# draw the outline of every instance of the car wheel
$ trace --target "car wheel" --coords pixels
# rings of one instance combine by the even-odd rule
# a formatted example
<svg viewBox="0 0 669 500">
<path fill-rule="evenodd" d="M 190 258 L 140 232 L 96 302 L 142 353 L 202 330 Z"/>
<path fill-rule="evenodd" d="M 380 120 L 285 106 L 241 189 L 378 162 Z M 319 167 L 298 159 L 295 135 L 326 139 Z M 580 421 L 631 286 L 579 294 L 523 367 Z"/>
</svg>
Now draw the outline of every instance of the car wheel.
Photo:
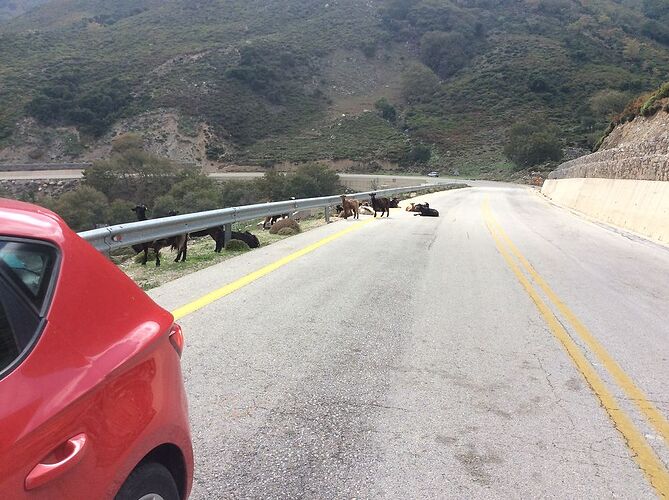
<svg viewBox="0 0 669 500">
<path fill-rule="evenodd" d="M 168 469 L 159 463 L 149 462 L 138 466 L 130 475 L 121 488 L 115 498 L 115 500 L 180 500 L 178 489 L 174 479 Z"/>
</svg>

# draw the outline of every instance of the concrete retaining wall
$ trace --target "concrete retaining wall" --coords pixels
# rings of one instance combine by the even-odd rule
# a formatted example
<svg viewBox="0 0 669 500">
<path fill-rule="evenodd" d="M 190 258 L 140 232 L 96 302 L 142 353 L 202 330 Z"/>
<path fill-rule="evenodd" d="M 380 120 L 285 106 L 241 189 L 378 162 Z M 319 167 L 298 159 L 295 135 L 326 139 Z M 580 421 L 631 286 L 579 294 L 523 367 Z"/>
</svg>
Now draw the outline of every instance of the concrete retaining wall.
<svg viewBox="0 0 669 500">
<path fill-rule="evenodd" d="M 542 188 L 542 193 L 550 199 L 561 205 L 574 209 L 593 218 L 637 233 L 663 243 L 669 244 L 669 181 L 590 178 L 568 178 L 566 179 L 547 179 Z"/>
</svg>

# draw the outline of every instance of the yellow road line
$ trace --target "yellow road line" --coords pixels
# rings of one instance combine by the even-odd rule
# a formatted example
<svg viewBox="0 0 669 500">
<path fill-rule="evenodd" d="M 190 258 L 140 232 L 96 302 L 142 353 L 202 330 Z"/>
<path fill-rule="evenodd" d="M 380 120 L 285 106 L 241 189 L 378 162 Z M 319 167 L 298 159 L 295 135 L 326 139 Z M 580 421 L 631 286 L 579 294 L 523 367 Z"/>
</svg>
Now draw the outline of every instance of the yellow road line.
<svg viewBox="0 0 669 500">
<path fill-rule="evenodd" d="M 487 204 L 484 204 L 483 211 L 485 221 L 497 248 L 501 255 L 535 305 L 554 335 L 561 343 L 578 369 L 599 399 L 615 426 L 625 439 L 628 446 L 633 453 L 633 457 L 648 478 L 651 484 L 661 496 L 669 496 L 669 473 L 628 416 L 619 406 L 614 397 L 569 334 L 549 308 L 513 259 L 496 230 L 496 224 Z"/>
<path fill-rule="evenodd" d="M 603 346 L 550 287 L 518 249 L 501 226 L 490 212 L 491 219 L 511 251 L 557 309 L 572 326 L 581 339 L 596 356 L 605 368 L 613 377 L 629 399 L 633 401 L 659 434 L 669 443 L 669 422 L 644 393 L 623 370 L 620 366 L 610 355 Z"/>
<path fill-rule="evenodd" d="M 320 240 L 300 250 L 282 258 L 223 287 L 211 292 L 192 302 L 173 311 L 171 311 L 176 321 L 234 292 L 255 281 L 305 255 L 343 236 L 361 228 L 376 219 L 369 219 L 354 224 L 343 230 Z"/>
</svg>

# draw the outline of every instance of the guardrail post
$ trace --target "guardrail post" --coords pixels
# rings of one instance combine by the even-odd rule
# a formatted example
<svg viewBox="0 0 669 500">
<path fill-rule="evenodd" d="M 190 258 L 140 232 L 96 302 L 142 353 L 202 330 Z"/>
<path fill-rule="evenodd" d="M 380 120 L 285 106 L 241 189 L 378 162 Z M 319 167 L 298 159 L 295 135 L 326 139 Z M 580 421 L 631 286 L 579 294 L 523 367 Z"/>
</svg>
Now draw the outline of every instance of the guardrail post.
<svg viewBox="0 0 669 500">
<path fill-rule="evenodd" d="M 233 224 L 229 223 L 224 225 L 224 247 L 227 247 L 228 244 L 231 239 L 232 233 L 232 225 Z"/>
<path fill-rule="evenodd" d="M 325 215 L 325 219 L 326 223 L 330 223 L 331 208 L 328 206 L 326 206 L 324 211 Z"/>
</svg>

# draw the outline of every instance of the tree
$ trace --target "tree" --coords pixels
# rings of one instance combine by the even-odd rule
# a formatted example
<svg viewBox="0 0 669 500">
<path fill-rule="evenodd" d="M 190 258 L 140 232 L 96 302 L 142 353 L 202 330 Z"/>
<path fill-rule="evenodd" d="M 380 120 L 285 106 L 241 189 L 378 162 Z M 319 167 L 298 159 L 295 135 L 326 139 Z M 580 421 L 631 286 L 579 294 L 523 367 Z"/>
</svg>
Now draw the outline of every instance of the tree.
<svg viewBox="0 0 669 500">
<path fill-rule="evenodd" d="M 157 198 L 154 204 L 154 214 L 157 216 L 163 216 L 172 210 L 182 213 L 191 213 L 222 208 L 222 195 L 220 187 L 216 181 L 199 172 L 188 172 L 183 174 L 183 179 L 175 183 L 170 189 L 167 194 Z"/>
<path fill-rule="evenodd" d="M 166 194 L 178 179 L 177 167 L 169 160 L 144 151 L 141 137 L 134 134 L 126 134 L 114 140 L 112 150 L 111 157 L 107 160 L 98 161 L 84 171 L 84 184 L 104 193 L 109 199 L 124 199 L 150 206 L 157 197 Z"/>
<path fill-rule="evenodd" d="M 428 163 L 431 157 L 432 153 L 430 148 L 422 144 L 417 144 L 407 153 L 402 163 L 411 164 L 423 164 Z"/>
<path fill-rule="evenodd" d="M 618 114 L 623 111 L 630 99 L 626 93 L 611 89 L 604 89 L 594 94 L 589 100 L 590 108 L 595 116 L 601 119 L 610 119 L 613 115 Z"/>
<path fill-rule="evenodd" d="M 294 175 L 289 177 L 287 189 L 291 197 L 302 198 L 315 197 L 333 195 L 342 192 L 344 189 L 340 182 L 340 178 L 335 172 L 320 164 L 306 164 L 299 167 Z"/>
<path fill-rule="evenodd" d="M 375 103 L 375 107 L 379 112 L 384 119 L 393 123 L 396 121 L 397 113 L 395 107 L 391 105 L 389 101 L 385 97 L 380 99 Z"/>
<path fill-rule="evenodd" d="M 414 64 L 402 75 L 402 95 L 407 102 L 411 104 L 423 102 L 430 100 L 439 89 L 440 82 L 437 76 L 427 67 L 421 64 Z"/>
<path fill-rule="evenodd" d="M 339 177 L 335 172 L 320 164 L 311 163 L 299 166 L 296 172 L 291 174 L 284 174 L 271 170 L 265 173 L 264 177 L 257 181 L 258 192 L 265 199 L 273 201 L 281 201 L 293 197 L 298 198 L 315 197 L 333 195 L 342 192 L 344 188 L 340 183 Z"/>
<path fill-rule="evenodd" d="M 510 130 L 508 142 L 504 149 L 505 155 L 520 168 L 525 168 L 540 164 L 549 161 L 559 161 L 562 157 L 562 153 L 561 144 L 557 136 L 559 132 L 557 127 L 535 120 L 515 124 Z"/>
<path fill-rule="evenodd" d="M 135 221 L 136 217 L 132 210 L 135 204 L 125 200 L 118 199 L 111 202 L 108 208 L 106 216 L 106 222 L 111 225 L 121 224 L 129 222 Z"/>
<path fill-rule="evenodd" d="M 43 123 L 49 125 L 75 125 L 83 132 L 98 137 L 105 133 L 109 127 L 120 115 L 122 111 L 132 100 L 128 84 L 115 78 L 104 82 L 97 82 L 85 88 L 83 76 L 79 73 L 57 76 L 36 96 L 28 103 L 26 109 L 28 113 Z"/>
<path fill-rule="evenodd" d="M 467 64 L 470 56 L 470 52 L 469 48 L 471 44 L 463 34 L 456 31 L 449 32 L 439 31 L 426 32 L 421 39 L 420 46 L 420 51 L 421 61 L 442 78 L 446 78 L 452 75 Z"/>
<path fill-rule="evenodd" d="M 47 199 L 40 201 L 46 206 L 62 217 L 73 230 L 78 231 L 94 229 L 98 225 L 107 224 L 109 204 L 107 198 L 104 194 L 89 186 L 80 186 L 77 190 L 63 194 L 58 200 L 51 200 Z"/>
</svg>

